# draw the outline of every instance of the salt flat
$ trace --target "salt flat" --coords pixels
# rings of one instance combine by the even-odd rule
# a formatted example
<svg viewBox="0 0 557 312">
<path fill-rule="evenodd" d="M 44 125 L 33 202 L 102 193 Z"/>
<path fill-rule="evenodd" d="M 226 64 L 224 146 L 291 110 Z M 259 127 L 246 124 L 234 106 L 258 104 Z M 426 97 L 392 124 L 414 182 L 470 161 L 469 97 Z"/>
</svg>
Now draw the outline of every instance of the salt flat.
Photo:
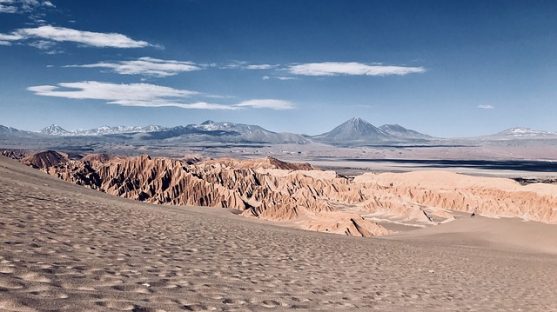
<svg viewBox="0 0 557 312">
<path fill-rule="evenodd" d="M 557 311 L 557 257 L 550 248 L 552 241 L 544 240 L 541 248 L 522 248 L 539 242 L 527 239 L 516 239 L 523 230 L 527 237 L 536 237 L 538 223 L 473 218 L 383 239 L 365 239 L 293 229 L 237 216 L 224 209 L 148 205 L 115 197 L 64 182 L 5 158 L 0 158 L 0 311 L 143 311 L 220 310 L 250 311 L 298 309 L 302 310 L 457 311 Z M 483 234 L 493 223 L 497 225 L 490 235 Z"/>
</svg>

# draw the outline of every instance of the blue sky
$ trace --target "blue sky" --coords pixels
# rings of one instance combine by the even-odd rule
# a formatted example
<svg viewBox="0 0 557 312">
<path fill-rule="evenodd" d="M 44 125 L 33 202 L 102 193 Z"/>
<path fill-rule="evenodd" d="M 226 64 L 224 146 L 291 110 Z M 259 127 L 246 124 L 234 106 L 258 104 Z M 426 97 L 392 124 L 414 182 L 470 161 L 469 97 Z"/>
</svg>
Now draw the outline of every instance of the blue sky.
<svg viewBox="0 0 557 312">
<path fill-rule="evenodd" d="M 436 136 L 466 136 L 493 133 L 515 125 L 556 131 L 557 103 L 557 3 L 553 1 L 212 1 L 126 1 L 0 0 L 0 124 L 36 131 L 54 122 L 68 129 L 99 127 L 103 125 L 137 125 L 158 124 L 170 126 L 201 122 L 207 119 L 258 124 L 271 130 L 313 134 L 324 132 L 353 116 L 361 117 L 375 124 L 396 123 Z"/>
</svg>

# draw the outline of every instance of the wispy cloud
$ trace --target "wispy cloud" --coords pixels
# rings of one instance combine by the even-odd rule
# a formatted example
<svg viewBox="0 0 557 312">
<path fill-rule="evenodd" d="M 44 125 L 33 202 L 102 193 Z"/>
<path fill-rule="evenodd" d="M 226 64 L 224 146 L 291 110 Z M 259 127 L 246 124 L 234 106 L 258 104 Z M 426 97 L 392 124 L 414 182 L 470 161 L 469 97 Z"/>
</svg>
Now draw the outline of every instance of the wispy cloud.
<svg viewBox="0 0 557 312">
<path fill-rule="evenodd" d="M 13 0 L 0 0 L 0 13 L 17 13 L 18 11 L 18 7 L 15 5 Z"/>
<path fill-rule="evenodd" d="M 221 69 L 237 69 L 246 68 L 244 67 L 248 65 L 248 62 L 242 61 L 233 61 L 233 62 L 223 65 L 219 65 L 215 64 L 216 66 L 217 67 Z"/>
<path fill-rule="evenodd" d="M 33 92 L 38 95 L 44 96 L 61 97 L 75 99 L 94 99 L 112 101 L 128 100 L 133 101 L 151 101 L 176 98 L 183 98 L 198 94 L 198 92 L 187 90 L 183 90 L 151 84 L 142 83 L 120 84 L 92 81 L 81 81 L 83 82 L 61 83 L 57 85 L 42 85 L 29 87 L 28 90 Z"/>
<path fill-rule="evenodd" d="M 24 28 L 18 29 L 8 34 L 0 34 L 0 41 L 8 42 L 15 41 L 19 41 L 31 39 L 38 39 L 56 42 L 71 42 L 80 44 L 85 46 L 98 47 L 125 48 L 138 48 L 150 46 L 149 42 L 135 40 L 130 38 L 125 35 L 117 33 L 104 33 L 78 30 L 64 27 L 58 27 L 47 25 L 33 28 Z"/>
<path fill-rule="evenodd" d="M 279 65 L 267 64 L 250 64 L 245 66 L 245 69 L 254 70 L 264 70 L 276 68 Z"/>
<path fill-rule="evenodd" d="M 185 109 L 213 110 L 237 110 L 241 108 L 231 105 L 212 103 L 202 101 L 198 101 L 189 103 L 181 102 L 177 102 L 162 100 L 144 101 L 122 100 L 117 101 L 109 102 L 109 104 L 115 104 L 123 106 L 140 107 L 175 107 Z"/>
<path fill-rule="evenodd" d="M 482 105 L 478 105 L 477 108 L 485 110 L 492 110 L 496 108 L 492 105 L 480 104 Z"/>
<path fill-rule="evenodd" d="M 298 79 L 298 78 L 290 76 L 270 76 L 266 75 L 262 77 L 262 80 L 268 80 L 272 79 L 283 80 L 283 81 L 288 80 L 294 80 Z"/>
<path fill-rule="evenodd" d="M 45 7 L 55 7 L 51 1 L 43 0 L 0 0 L 0 13 L 10 13 L 8 14 L 25 13 L 30 12 L 38 8 Z"/>
<path fill-rule="evenodd" d="M 279 65 L 277 64 L 252 64 L 248 62 L 244 61 L 233 61 L 231 63 L 219 66 L 222 69 L 233 69 L 254 70 L 266 70 L 273 69 L 279 67 Z"/>
<path fill-rule="evenodd" d="M 8 42 L 14 41 L 21 40 L 24 38 L 20 35 L 15 33 L 9 34 L 4 34 L 0 33 L 0 41 L 6 42 L 10 43 Z"/>
<path fill-rule="evenodd" d="M 266 108 L 276 110 L 286 110 L 294 108 L 294 104 L 288 101 L 271 99 L 255 99 L 251 100 L 248 100 L 234 105 L 237 107 L 241 107 L 262 108 Z"/>
<path fill-rule="evenodd" d="M 326 76 L 349 75 L 376 76 L 401 75 L 399 76 L 415 73 L 422 73 L 427 70 L 423 67 L 411 67 L 403 66 L 381 65 L 371 65 L 355 62 L 322 62 L 320 63 L 309 63 L 293 65 L 289 66 L 288 71 L 292 74 L 310 76 Z"/>
<path fill-rule="evenodd" d="M 141 75 L 159 77 L 166 77 L 176 75 L 182 72 L 188 72 L 202 69 L 199 65 L 187 61 L 165 60 L 148 57 L 142 57 L 136 60 L 113 62 L 101 62 L 92 64 L 76 65 L 68 65 L 64 67 L 96 68 L 105 68 L 110 69 L 119 74 L 128 75 Z"/>
<path fill-rule="evenodd" d="M 58 97 L 63 98 L 83 100 L 102 100 L 109 104 L 114 104 L 123 106 L 146 107 L 176 107 L 186 109 L 223 110 L 237 110 L 247 108 L 265 108 L 277 110 L 289 109 L 295 106 L 290 102 L 272 99 L 259 99 L 249 100 L 234 104 L 229 104 L 211 103 L 203 101 L 193 101 L 187 102 L 186 100 L 194 96 L 204 96 L 203 94 L 195 91 L 186 90 L 151 84 L 143 83 L 120 84 L 94 81 L 81 81 L 83 82 L 61 83 L 54 85 L 41 85 L 28 87 L 28 90 L 40 96 Z"/>
<path fill-rule="evenodd" d="M 44 53 L 49 54 L 58 54 L 63 52 L 62 50 L 57 48 L 55 42 L 44 40 L 38 40 L 36 41 L 30 42 L 28 45 L 36 48 L 43 51 Z"/>
</svg>

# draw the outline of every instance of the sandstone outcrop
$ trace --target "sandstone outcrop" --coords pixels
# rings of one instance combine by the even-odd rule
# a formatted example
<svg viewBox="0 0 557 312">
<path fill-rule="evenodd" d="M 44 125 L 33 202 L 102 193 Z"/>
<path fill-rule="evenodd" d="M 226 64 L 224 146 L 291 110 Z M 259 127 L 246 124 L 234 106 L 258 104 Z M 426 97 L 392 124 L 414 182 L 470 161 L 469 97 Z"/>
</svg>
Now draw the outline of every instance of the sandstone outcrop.
<svg viewBox="0 0 557 312">
<path fill-rule="evenodd" d="M 34 168 L 43 169 L 58 166 L 67 163 L 68 159 L 68 155 L 64 154 L 49 150 L 50 151 L 45 151 L 33 154 L 27 157 L 23 158 L 23 163 Z"/>
<path fill-rule="evenodd" d="M 62 154 L 50 151 L 26 157 L 23 162 L 64 180 L 115 195 L 156 204 L 189 205 L 230 208 L 239 211 L 242 215 L 294 224 L 303 229 L 358 236 L 371 236 L 388 234 L 388 230 L 370 220 L 375 219 L 427 225 L 454 219 L 454 211 L 493 217 L 513 217 L 548 223 L 557 223 L 557 185 L 532 184 L 524 186 L 510 179 L 476 177 L 441 171 L 401 173 L 365 174 L 351 179 L 337 175 L 334 171 L 315 170 L 308 164 L 289 164 L 273 158 L 244 160 L 226 159 L 216 159 L 192 162 L 166 158 L 153 158 L 145 155 L 137 157 L 110 157 L 106 155 L 88 155 L 78 160 L 72 160 Z"/>
<path fill-rule="evenodd" d="M 383 235 L 389 232 L 384 228 L 354 213 L 346 212 L 337 212 L 328 226 L 323 225 L 320 220 L 328 220 L 327 213 L 335 210 L 326 197 L 343 183 L 345 189 L 348 185 L 347 179 L 337 179 L 335 173 L 323 176 L 333 181 L 322 180 L 323 172 L 311 169 L 310 164 L 289 164 L 273 158 L 240 161 L 231 159 L 208 160 L 191 164 L 179 160 L 164 158 L 153 158 L 148 156 L 130 157 L 110 157 L 103 155 L 88 155 L 79 160 L 71 160 L 63 155 L 48 151 L 29 156 L 24 162 L 67 181 L 119 196 L 156 204 L 188 205 L 231 208 L 241 211 L 242 215 L 277 221 L 304 221 L 298 223 L 299 227 L 308 229 L 359 236 Z"/>
<path fill-rule="evenodd" d="M 397 197 L 400 206 L 412 204 L 439 210 L 467 212 L 489 217 L 508 217 L 554 224 L 557 223 L 557 185 L 545 184 L 531 184 L 524 186 L 514 180 L 502 178 L 491 178 L 464 175 L 450 172 L 436 171 L 415 171 L 417 172 L 399 173 L 365 174 L 355 178 L 355 183 L 363 185 L 374 185 L 388 189 L 390 193 Z"/>
</svg>

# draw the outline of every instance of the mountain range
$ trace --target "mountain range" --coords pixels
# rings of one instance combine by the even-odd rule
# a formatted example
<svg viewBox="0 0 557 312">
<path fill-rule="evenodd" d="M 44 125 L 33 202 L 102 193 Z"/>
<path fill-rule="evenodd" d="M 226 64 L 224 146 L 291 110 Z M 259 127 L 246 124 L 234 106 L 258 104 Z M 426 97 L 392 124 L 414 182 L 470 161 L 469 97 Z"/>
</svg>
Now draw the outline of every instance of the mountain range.
<svg viewBox="0 0 557 312">
<path fill-rule="evenodd" d="M 103 126 L 98 128 L 90 129 L 80 129 L 72 131 L 69 131 L 56 124 L 53 124 L 47 127 L 46 127 L 38 132 L 45 135 L 62 136 L 88 136 L 109 135 L 114 134 L 137 133 L 141 133 L 161 131 L 167 128 L 157 125 L 150 125 L 142 127 L 136 126 Z"/>
<path fill-rule="evenodd" d="M 377 127 L 370 123 L 360 118 L 352 118 L 328 132 L 312 137 L 315 141 L 336 145 L 346 145 L 350 146 L 357 145 L 369 145 L 385 143 L 391 143 L 414 142 L 425 141 L 433 139 L 433 137 L 423 134 L 414 130 L 408 129 L 396 124 L 388 124 Z"/>
<path fill-rule="evenodd" d="M 557 137 L 557 133 L 553 132 L 528 128 L 514 127 L 516 128 L 511 128 L 492 135 L 485 136 L 482 138 L 493 139 L 507 140 L 512 139 L 536 139 L 553 138 Z"/>
<path fill-rule="evenodd" d="M 111 139 L 140 141 L 158 141 L 170 143 L 199 142 L 232 143 L 296 144 L 319 143 L 340 146 L 356 146 L 398 144 L 433 144 L 442 140 L 396 124 L 386 124 L 378 127 L 360 118 L 352 118 L 327 132 L 314 136 L 290 133 L 284 133 L 274 132 L 255 125 L 227 122 L 217 122 L 208 120 L 200 124 L 190 124 L 185 126 L 165 127 L 159 125 L 137 126 L 105 126 L 93 129 L 69 131 L 58 125 L 53 124 L 37 132 L 26 131 L 0 125 L 0 136 L 7 138 L 60 138 L 81 137 L 99 140 Z M 537 139 L 557 139 L 557 133 L 526 128 L 511 128 L 495 134 L 475 138 L 471 138 L 467 140 L 487 140 L 491 141 Z"/>
</svg>

